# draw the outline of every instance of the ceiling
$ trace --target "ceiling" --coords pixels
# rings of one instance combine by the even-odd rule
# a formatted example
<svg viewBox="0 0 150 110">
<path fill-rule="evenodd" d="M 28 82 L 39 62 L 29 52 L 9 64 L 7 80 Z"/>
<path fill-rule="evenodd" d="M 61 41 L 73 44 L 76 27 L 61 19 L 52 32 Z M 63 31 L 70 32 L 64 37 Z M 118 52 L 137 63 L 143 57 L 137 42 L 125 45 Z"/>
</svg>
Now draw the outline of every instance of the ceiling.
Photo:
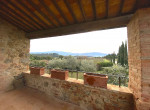
<svg viewBox="0 0 150 110">
<path fill-rule="evenodd" d="M 60 30 L 56 30 L 65 27 L 72 26 L 77 24 L 83 24 L 95 21 L 107 20 L 108 19 L 120 17 L 132 14 L 138 9 L 140 8 L 149 7 L 150 5 L 150 0 L 0 0 L 0 17 L 6 20 L 12 24 L 28 33 L 32 33 L 39 32 L 47 30 L 53 30 L 55 29 L 55 33 L 56 32 Z M 33 34 L 28 36 L 30 38 L 34 38 Z M 81 25 L 78 25 L 75 27 L 79 26 Z"/>
</svg>

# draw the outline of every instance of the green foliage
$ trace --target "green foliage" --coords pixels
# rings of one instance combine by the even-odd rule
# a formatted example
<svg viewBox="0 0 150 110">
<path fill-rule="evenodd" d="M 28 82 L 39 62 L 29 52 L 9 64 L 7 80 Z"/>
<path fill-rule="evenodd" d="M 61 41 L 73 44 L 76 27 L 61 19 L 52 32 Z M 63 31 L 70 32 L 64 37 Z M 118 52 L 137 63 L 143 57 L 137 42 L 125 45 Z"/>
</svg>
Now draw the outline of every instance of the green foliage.
<svg viewBox="0 0 150 110">
<path fill-rule="evenodd" d="M 31 62 L 33 60 L 51 60 L 53 58 L 49 56 L 40 56 L 32 55 L 31 53 L 30 58 Z"/>
<path fill-rule="evenodd" d="M 40 62 L 36 60 L 34 61 L 33 61 L 30 63 L 30 67 L 46 67 L 47 64 L 44 62 Z"/>
<path fill-rule="evenodd" d="M 45 53 L 43 54 L 30 54 L 30 60 L 52 60 L 54 58 L 59 58 L 57 57 L 62 58 L 63 58 L 63 56 L 56 53 Z"/>
<path fill-rule="evenodd" d="M 104 57 L 105 58 L 109 60 L 113 63 L 115 64 L 115 60 L 117 57 L 118 56 L 114 53 L 110 54 L 109 54 Z"/>
<path fill-rule="evenodd" d="M 124 63 L 124 43 L 122 42 L 120 53 L 120 63 L 123 67 Z"/>
<path fill-rule="evenodd" d="M 124 55 L 124 64 L 127 65 L 128 65 L 128 55 L 127 46 L 127 42 L 125 42 Z"/>
<path fill-rule="evenodd" d="M 120 65 L 114 65 L 111 67 L 103 67 L 103 70 L 98 72 L 98 73 L 103 74 L 109 75 L 108 76 L 108 84 L 119 85 L 119 75 L 121 78 L 121 86 L 128 86 L 128 67 L 124 67 Z M 69 72 L 69 77 L 74 78 L 76 78 L 76 74 L 77 76 L 76 72 Z M 81 79 L 83 79 L 83 75 L 84 73 L 83 72 L 79 72 L 78 74 L 78 78 Z"/>
<path fill-rule="evenodd" d="M 77 57 L 70 56 L 66 56 L 68 57 L 58 58 L 60 57 L 56 58 L 55 58 L 46 62 L 47 61 L 43 62 L 45 61 L 35 60 L 31 61 L 30 66 L 39 67 L 49 67 L 59 69 L 64 69 L 75 70 L 89 72 L 96 72 L 96 63 L 94 63 L 94 60 L 80 59 L 75 58 Z M 128 84 L 127 85 L 128 79 L 128 66 L 114 65 L 113 64 L 113 63 L 106 59 L 103 59 L 105 60 L 101 60 L 103 61 L 97 64 L 101 64 L 102 66 L 100 73 L 102 74 L 115 75 L 116 75 L 115 77 L 109 76 L 109 78 L 108 83 L 111 84 L 118 85 L 118 75 L 123 76 L 125 76 L 126 77 L 121 79 L 121 84 L 127 86 Z M 70 71 L 69 76 L 75 78 L 76 78 L 76 72 L 73 72 L 73 76 Z M 83 79 L 83 72 L 79 72 L 79 79 Z M 49 73 L 49 69 L 45 69 L 47 70 L 47 73 Z M 108 66 L 112 66 L 113 67 L 108 67 Z"/>
<path fill-rule="evenodd" d="M 113 63 L 108 60 L 104 60 L 104 61 L 98 63 L 97 65 L 97 69 L 100 70 L 103 68 L 101 67 L 108 67 L 113 66 Z"/>
<path fill-rule="evenodd" d="M 60 58 L 56 58 L 54 59 L 49 62 L 48 66 L 52 68 L 65 69 L 67 69 L 76 70 L 79 64 L 78 65 L 78 61 L 75 57 L 69 56 L 65 58 L 59 59 Z"/>
<path fill-rule="evenodd" d="M 119 76 L 124 76 L 124 78 L 121 78 L 121 84 L 125 86 L 129 85 L 127 84 L 128 80 L 128 67 L 124 67 L 120 65 L 114 65 L 111 67 L 104 67 L 102 71 L 101 72 L 102 74 L 115 75 L 117 76 L 113 77 L 115 76 L 109 76 L 109 78 L 108 83 L 115 84 L 113 85 L 118 85 L 119 80 L 118 79 Z"/>
<path fill-rule="evenodd" d="M 81 63 L 80 70 L 82 71 L 91 72 L 95 72 L 96 70 L 96 63 L 95 65 L 93 60 L 82 60 Z"/>
<path fill-rule="evenodd" d="M 103 68 L 103 72 L 104 74 L 111 73 L 111 75 L 128 75 L 128 68 L 126 67 L 124 67 L 120 65 L 114 65 L 111 67 L 105 67 Z"/>
<path fill-rule="evenodd" d="M 121 50 L 120 52 L 121 48 L 119 45 L 118 57 L 117 63 L 119 64 L 120 63 L 121 55 L 120 57 Z"/>
<path fill-rule="evenodd" d="M 59 59 L 53 59 L 49 61 L 48 66 L 48 67 L 60 69 L 63 69 L 64 64 L 63 60 Z"/>
<path fill-rule="evenodd" d="M 119 64 L 123 65 L 121 66 L 128 65 L 128 58 L 127 45 L 127 41 L 124 45 L 123 41 L 122 44 L 119 48 L 118 57 L 118 64 Z"/>
<path fill-rule="evenodd" d="M 63 59 L 64 56 L 63 55 L 59 55 L 59 58 L 62 59 Z"/>
<path fill-rule="evenodd" d="M 65 58 L 64 61 L 64 69 L 75 70 L 79 70 L 80 66 L 80 62 L 79 61 L 76 57 L 70 56 L 69 56 Z"/>
<path fill-rule="evenodd" d="M 70 56 L 60 59 L 54 59 L 49 62 L 48 66 L 52 68 L 64 69 L 75 70 L 82 71 L 86 71 L 91 72 L 96 71 L 96 64 L 95 66 L 94 61 L 86 60 L 78 60 L 77 58 Z"/>
</svg>

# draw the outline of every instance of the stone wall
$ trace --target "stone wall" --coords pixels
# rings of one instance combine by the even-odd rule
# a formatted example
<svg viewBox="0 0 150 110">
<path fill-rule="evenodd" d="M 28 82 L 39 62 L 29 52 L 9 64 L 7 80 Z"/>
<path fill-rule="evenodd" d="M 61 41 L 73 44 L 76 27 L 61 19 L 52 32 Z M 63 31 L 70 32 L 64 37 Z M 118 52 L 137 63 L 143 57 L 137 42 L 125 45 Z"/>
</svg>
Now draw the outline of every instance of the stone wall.
<svg viewBox="0 0 150 110">
<path fill-rule="evenodd" d="M 135 103 L 135 109 L 142 110 L 150 110 L 150 8 L 144 8 L 146 9 L 141 9 L 137 11 L 128 25 L 128 40 L 129 62 L 129 87 L 132 91 L 134 95 Z"/>
<path fill-rule="evenodd" d="M 107 89 L 99 88 L 94 87 L 85 85 L 78 83 L 61 80 L 55 79 L 49 77 L 36 75 L 26 73 L 24 74 L 26 82 L 26 86 L 39 90 L 47 94 L 57 98 L 65 101 L 71 103 L 81 106 L 82 108 L 86 108 L 88 110 L 133 110 L 133 95 L 130 93 L 121 92 Z"/>
<path fill-rule="evenodd" d="M 0 20 L 0 92 L 5 91 L 12 89 L 13 89 L 13 85 L 12 83 L 14 79 L 13 75 L 14 76 L 15 76 L 19 74 L 28 69 L 29 57 L 30 40 L 25 37 L 25 32 L 22 32 L 24 31 L 18 29 L 12 25 L 5 21 L 1 19 Z"/>
</svg>

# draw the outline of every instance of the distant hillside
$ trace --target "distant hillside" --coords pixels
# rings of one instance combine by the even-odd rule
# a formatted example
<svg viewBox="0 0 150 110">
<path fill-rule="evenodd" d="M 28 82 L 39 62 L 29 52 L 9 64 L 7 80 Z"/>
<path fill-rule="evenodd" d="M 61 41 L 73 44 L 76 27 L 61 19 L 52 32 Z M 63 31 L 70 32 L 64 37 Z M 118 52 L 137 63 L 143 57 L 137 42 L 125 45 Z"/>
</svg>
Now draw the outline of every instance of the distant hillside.
<svg viewBox="0 0 150 110">
<path fill-rule="evenodd" d="M 51 54 L 55 53 L 60 55 L 67 56 L 71 55 L 72 56 L 83 56 L 96 57 L 102 57 L 107 55 L 108 54 L 98 52 L 94 52 L 84 53 L 73 53 L 69 52 L 57 51 L 50 51 L 48 52 L 32 52 L 29 54 L 37 54 L 35 55 L 40 54 Z"/>
</svg>

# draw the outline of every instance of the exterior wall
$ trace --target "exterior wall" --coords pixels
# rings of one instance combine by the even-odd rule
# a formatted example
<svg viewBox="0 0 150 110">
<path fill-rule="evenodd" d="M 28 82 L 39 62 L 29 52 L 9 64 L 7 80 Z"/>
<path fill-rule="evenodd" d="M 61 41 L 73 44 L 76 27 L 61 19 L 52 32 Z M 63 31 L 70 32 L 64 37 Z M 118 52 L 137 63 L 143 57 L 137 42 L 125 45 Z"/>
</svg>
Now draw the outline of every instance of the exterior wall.
<svg viewBox="0 0 150 110">
<path fill-rule="evenodd" d="M 129 87 L 132 91 L 134 95 L 135 101 L 135 109 L 142 110 L 149 110 L 150 108 L 150 13 L 150 8 L 144 8 L 146 9 L 141 9 L 137 11 L 128 25 L 128 39 L 129 59 Z"/>
<path fill-rule="evenodd" d="M 1 19 L 0 20 L 0 92 L 5 91 L 12 89 L 13 89 L 13 85 L 12 83 L 14 79 L 13 75 L 14 76 L 15 76 L 23 72 L 24 71 L 28 70 L 29 57 L 29 53 L 30 41 L 28 38 L 25 38 L 25 32 L 22 31 L 18 29 L 12 25 Z"/>
<path fill-rule="evenodd" d="M 133 110 L 133 97 L 132 93 L 128 93 L 111 90 L 108 89 L 98 88 L 77 83 L 73 82 L 66 81 L 62 80 L 54 79 L 49 77 L 36 75 L 26 73 L 24 74 L 26 82 L 26 86 L 39 90 L 47 94 L 57 98 L 80 106 L 88 110 Z"/>
</svg>

